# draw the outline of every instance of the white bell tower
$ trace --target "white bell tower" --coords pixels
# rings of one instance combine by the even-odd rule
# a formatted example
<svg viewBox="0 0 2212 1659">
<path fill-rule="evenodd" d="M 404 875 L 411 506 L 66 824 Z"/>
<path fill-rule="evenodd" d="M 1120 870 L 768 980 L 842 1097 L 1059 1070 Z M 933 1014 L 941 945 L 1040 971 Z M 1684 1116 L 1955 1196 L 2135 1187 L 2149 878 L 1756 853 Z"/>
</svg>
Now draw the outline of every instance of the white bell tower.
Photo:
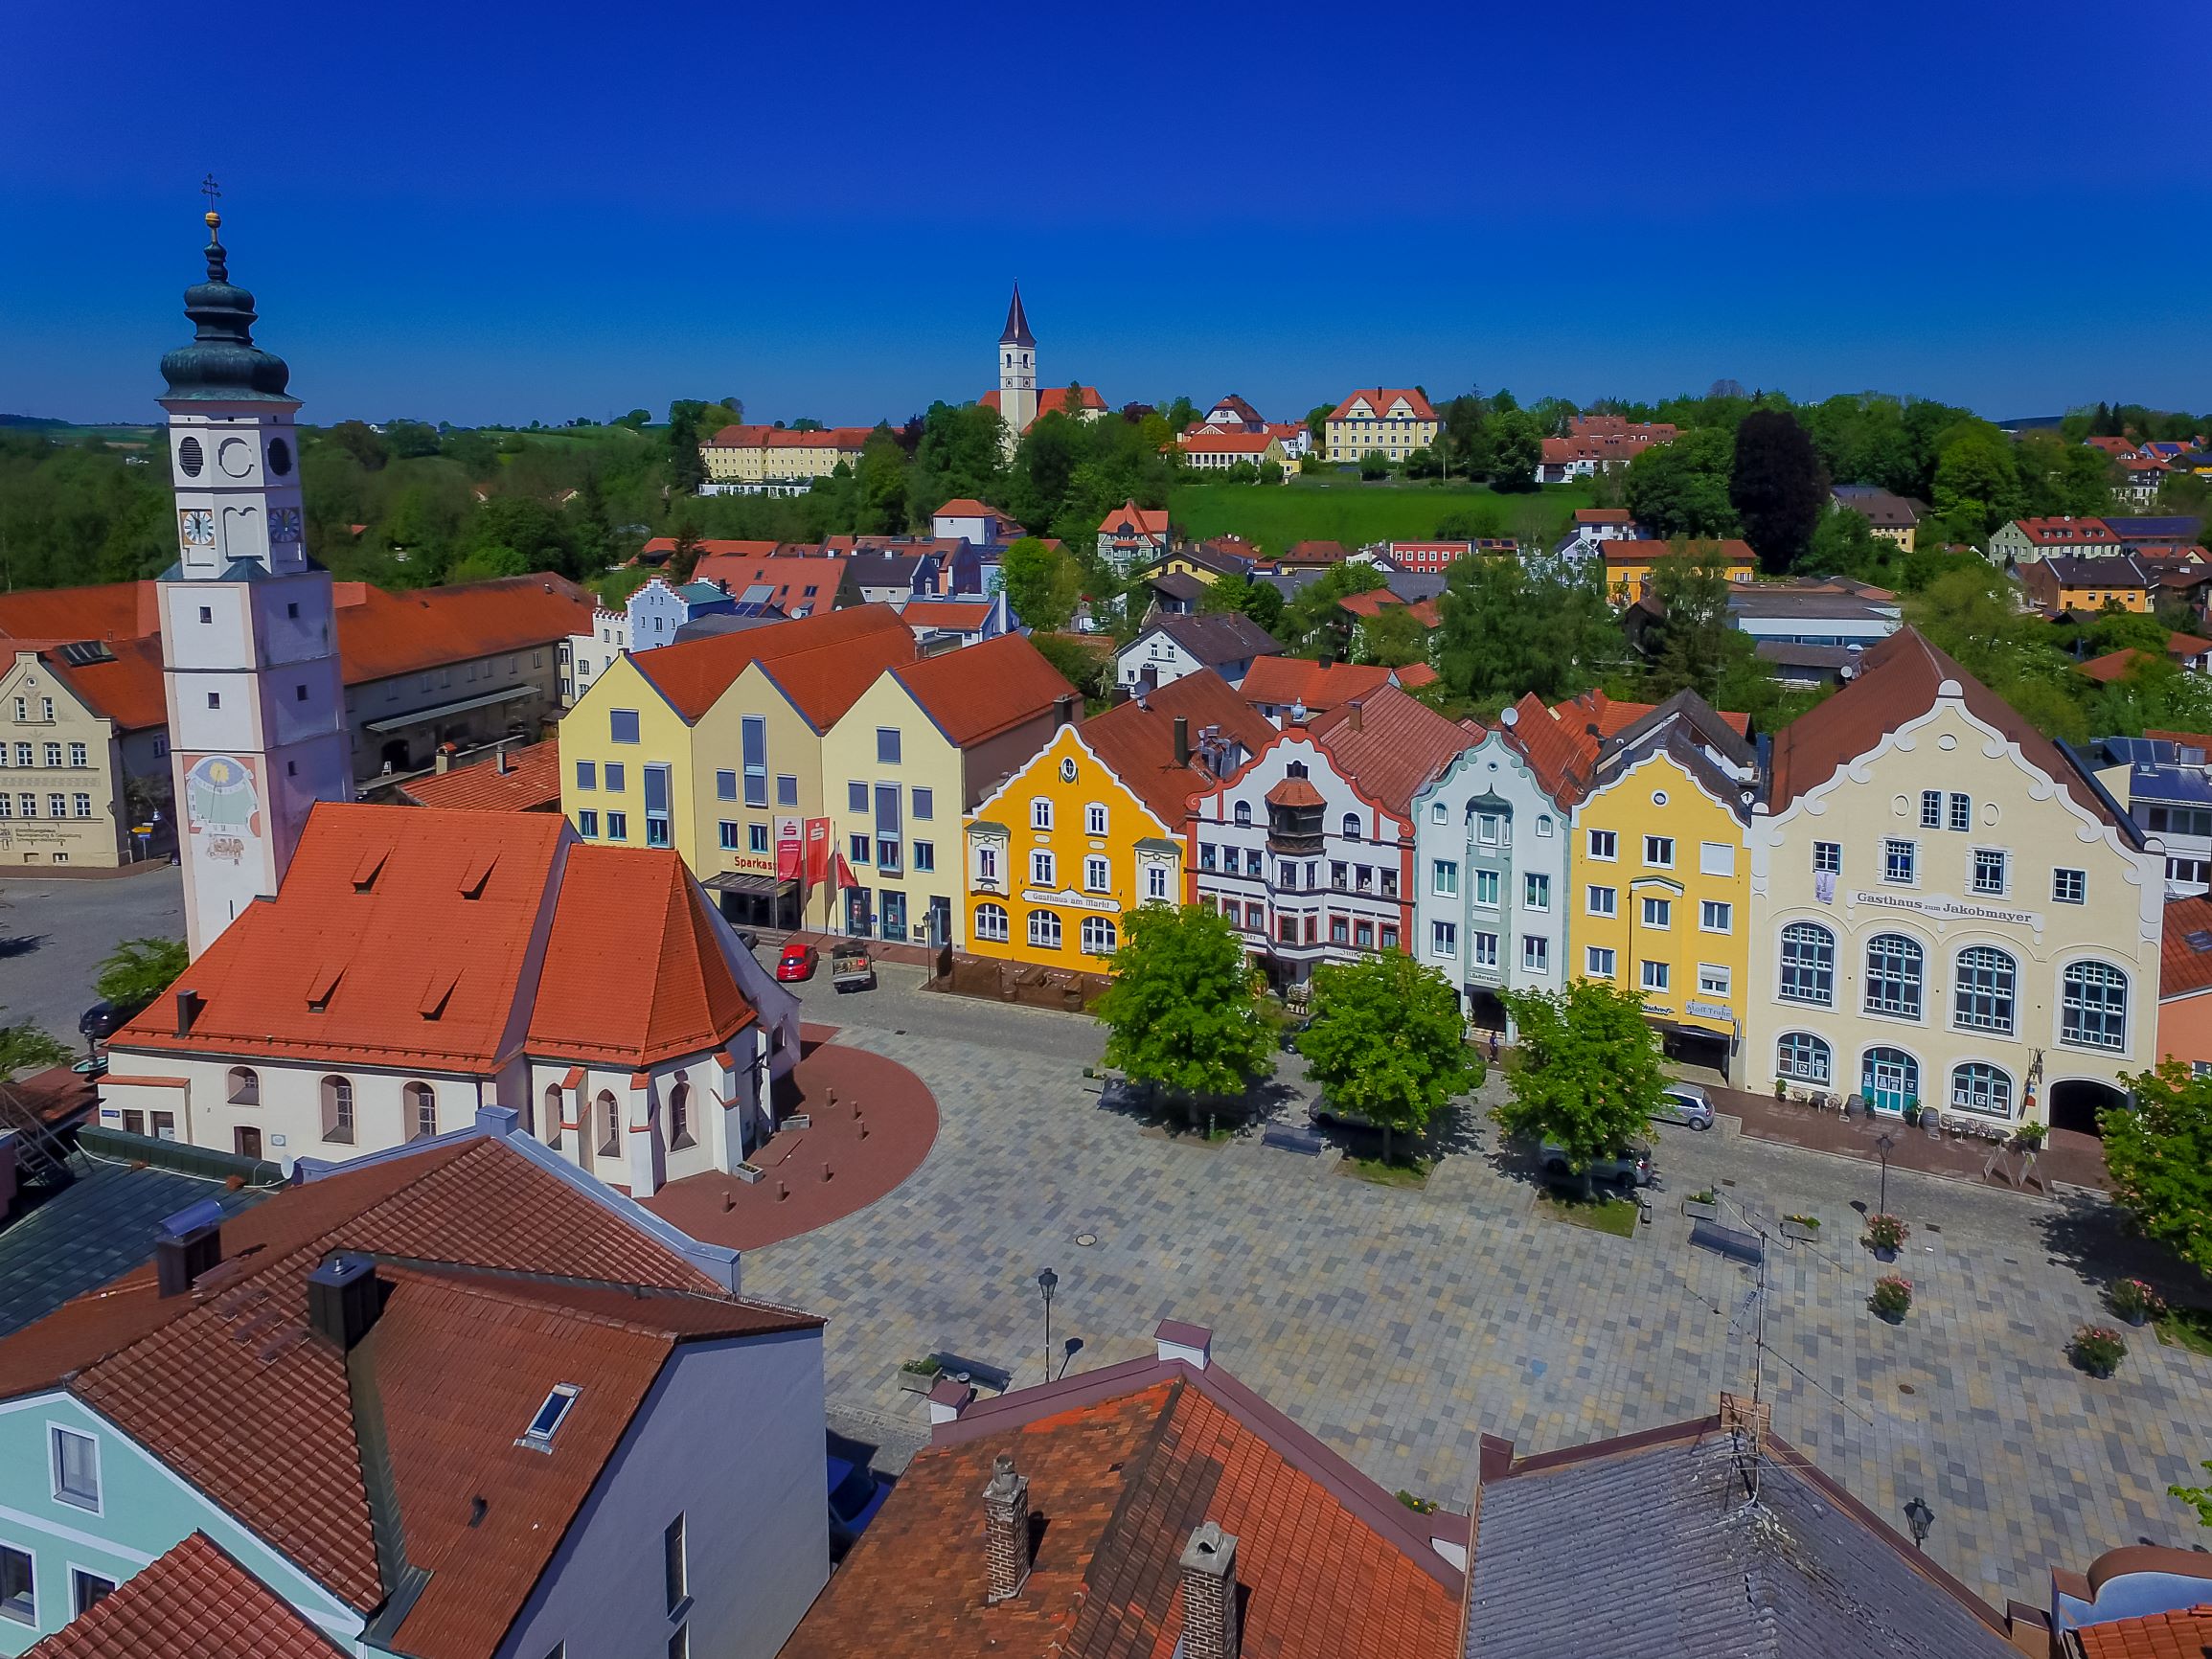
<svg viewBox="0 0 2212 1659">
<path fill-rule="evenodd" d="M 999 347 L 999 410 L 1005 428 L 1004 440 L 1010 456 L 1023 432 L 1034 422 L 1038 411 L 1036 341 L 1029 329 L 1016 283 Z"/>
<path fill-rule="evenodd" d="M 196 327 L 196 341 L 163 357 L 179 559 L 157 582 L 172 777 L 190 952 L 195 959 L 256 898 L 275 896 L 315 801 L 351 801 L 353 793 L 331 578 L 305 551 L 294 399 L 287 395 L 288 367 L 252 343 L 253 295 L 229 282 L 217 214 L 208 212 L 207 280 L 186 290 L 186 311 Z"/>
</svg>

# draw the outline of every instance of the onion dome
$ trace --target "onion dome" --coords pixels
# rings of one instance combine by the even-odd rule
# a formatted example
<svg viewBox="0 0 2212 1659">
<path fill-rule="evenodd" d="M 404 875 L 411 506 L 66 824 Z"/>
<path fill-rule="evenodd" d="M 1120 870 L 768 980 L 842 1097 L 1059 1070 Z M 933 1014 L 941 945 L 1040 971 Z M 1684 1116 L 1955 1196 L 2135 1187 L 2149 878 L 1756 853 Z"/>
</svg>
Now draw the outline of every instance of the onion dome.
<svg viewBox="0 0 2212 1659">
<path fill-rule="evenodd" d="M 160 369 L 168 383 L 167 399 L 294 401 L 286 396 L 289 369 L 283 359 L 253 345 L 250 330 L 256 319 L 253 294 L 228 281 L 227 253 L 219 241 L 220 215 L 211 211 L 205 216 L 211 238 L 206 247 L 207 280 L 185 290 L 186 313 L 196 328 L 194 342 L 164 354 Z"/>
</svg>

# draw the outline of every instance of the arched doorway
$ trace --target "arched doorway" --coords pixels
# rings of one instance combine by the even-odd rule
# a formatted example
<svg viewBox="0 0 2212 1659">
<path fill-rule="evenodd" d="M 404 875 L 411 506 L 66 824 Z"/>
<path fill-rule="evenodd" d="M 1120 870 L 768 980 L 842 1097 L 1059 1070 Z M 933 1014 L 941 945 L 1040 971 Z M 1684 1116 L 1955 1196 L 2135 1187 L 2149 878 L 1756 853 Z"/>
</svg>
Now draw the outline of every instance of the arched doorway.
<svg viewBox="0 0 2212 1659">
<path fill-rule="evenodd" d="M 1866 1050 L 1862 1057 L 1860 1094 L 1867 1104 L 1880 1114 L 1901 1114 L 1908 1102 L 1920 1099 L 1919 1065 L 1914 1057 L 1902 1050 L 1888 1047 L 1877 1047 Z"/>
<path fill-rule="evenodd" d="M 2123 1091 L 2109 1083 L 2093 1079 L 2064 1079 L 2052 1084 L 2049 1095 L 2048 1121 L 2053 1128 L 2068 1130 L 2093 1136 L 2102 1136 L 2097 1117 L 2105 1109 L 2125 1104 L 2127 1098 Z"/>
</svg>

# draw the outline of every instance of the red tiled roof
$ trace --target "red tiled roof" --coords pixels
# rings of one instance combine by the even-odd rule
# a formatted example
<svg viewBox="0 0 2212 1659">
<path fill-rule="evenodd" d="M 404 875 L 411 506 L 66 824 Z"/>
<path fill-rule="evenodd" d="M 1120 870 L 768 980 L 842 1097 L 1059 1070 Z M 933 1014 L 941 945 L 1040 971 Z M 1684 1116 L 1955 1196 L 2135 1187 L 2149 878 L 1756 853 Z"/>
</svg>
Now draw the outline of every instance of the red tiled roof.
<svg viewBox="0 0 2212 1659">
<path fill-rule="evenodd" d="M 1009 519 L 1010 515 L 999 510 L 973 498 L 953 498 L 936 509 L 931 517 L 951 517 L 973 518 L 991 517 Z"/>
<path fill-rule="evenodd" d="M 2201 1659 L 2212 1650 L 2212 1602 L 2182 1610 L 2174 1610 L 2077 1627 L 2075 1632 L 2083 1659 Z"/>
<path fill-rule="evenodd" d="M 167 721 L 166 689 L 159 634 L 135 639 L 118 638 L 101 641 L 110 653 L 109 660 L 73 664 L 63 653 L 61 646 L 80 643 L 76 636 L 64 642 L 0 641 L 0 652 L 35 648 L 50 673 L 66 685 L 96 715 L 115 721 L 119 733 L 163 727 Z"/>
<path fill-rule="evenodd" d="M 2160 998 L 2187 995 L 2212 987 L 2212 947 L 2201 950 L 2189 943 L 2190 936 L 2212 934 L 2212 897 L 2170 898 L 2164 906 L 2161 950 Z"/>
<path fill-rule="evenodd" d="M 1721 561 L 1730 565 L 1755 563 L 1755 556 L 1746 542 L 1739 538 L 1693 540 L 1677 542 L 1640 538 L 1612 538 L 1600 543 L 1607 564 L 1647 564 L 1661 558 L 1685 555 L 1705 562 Z"/>
<path fill-rule="evenodd" d="M 758 544 L 767 551 L 718 552 L 703 556 L 696 566 L 694 580 L 721 583 L 733 598 L 741 598 L 748 589 L 762 585 L 773 589 L 771 601 L 789 615 L 798 616 L 810 607 L 823 612 L 831 609 L 846 571 L 843 558 L 823 555 L 779 551 L 776 544 Z"/>
<path fill-rule="evenodd" d="M 1278 705 L 1287 707 L 1302 703 L 1310 714 L 1333 708 L 1345 699 L 1365 694 L 1389 682 L 1392 670 L 1380 666 L 1336 663 L 1325 666 L 1314 660 L 1284 656 L 1265 656 L 1254 660 L 1239 690 L 1246 701 L 1255 705 Z"/>
<path fill-rule="evenodd" d="M 708 442 L 710 446 L 785 448 L 832 446 L 845 450 L 859 451 L 873 431 L 873 427 L 855 426 L 802 430 L 763 424 L 745 424 L 723 427 Z"/>
<path fill-rule="evenodd" d="M 506 770 L 502 770 L 497 756 L 443 773 L 418 778 L 401 786 L 400 794 L 417 806 L 445 809 L 536 811 L 559 808 L 562 790 L 558 739 L 549 739 L 505 751 Z"/>
<path fill-rule="evenodd" d="M 155 582 L 151 580 L 87 586 L 23 590 L 0 595 L 0 636 L 49 641 L 119 640 L 158 636 L 159 615 Z"/>
<path fill-rule="evenodd" d="M 659 1299 L 636 1297 L 636 1285 L 710 1299 L 723 1320 L 765 1331 L 815 1327 L 813 1318 L 726 1298 L 696 1268 L 590 1194 L 500 1140 L 481 1136 L 334 1171 L 223 1220 L 224 1261 L 185 1295 L 161 1298 L 148 1263 L 0 1342 L 0 1396 L 62 1385 L 357 1610 L 384 1600 L 354 1420 L 360 1405 L 344 1355 L 306 1331 L 307 1274 L 331 1252 L 350 1249 L 415 1262 L 609 1282 L 633 1321 L 666 1329 Z M 378 1350 L 377 1387 L 391 1420 L 391 1401 L 429 1420 L 445 1449 L 432 1466 L 395 1443 L 394 1472 L 410 1551 L 438 1535 L 442 1511 L 467 1511 L 455 1493 L 487 1492 L 501 1468 L 533 1454 L 515 1447 L 512 1415 L 464 1440 L 456 1423 L 481 1400 L 498 1400 L 517 1376 L 491 1329 L 510 1321 L 493 1316 L 445 1326 L 436 1343 Z M 534 1510 L 512 1504 L 466 1556 L 448 1555 L 442 1565 L 453 1599 L 467 1602 L 506 1594 L 497 1557 L 524 1546 L 549 1558 L 573 1512 L 543 1503 Z M 490 1649 L 456 1646 L 441 1630 L 409 1625 L 402 1645 L 428 1659 Z M 401 1282 L 383 1315 L 400 1314 L 420 1286 Z M 583 1364 L 589 1336 L 572 1329 L 565 1341 Z M 550 1379 L 533 1377 L 532 1409 Z"/>
<path fill-rule="evenodd" d="M 25 1651 L 24 1659 L 337 1659 L 344 1650 L 214 1542 L 196 1530 L 123 1583 L 92 1608 Z"/>
<path fill-rule="evenodd" d="M 1357 783 L 1362 792 L 1403 819 L 1410 814 L 1413 795 L 1459 755 L 1481 739 L 1480 730 L 1469 730 L 1394 686 L 1386 685 L 1313 718 L 1309 729 L 1343 773 Z"/>
<path fill-rule="evenodd" d="M 1343 561 L 1348 552 L 1340 542 L 1328 539 L 1305 539 L 1293 543 L 1278 557 L 1277 564 L 1333 564 Z"/>
<path fill-rule="evenodd" d="M 1515 720 L 1500 725 L 1508 742 L 1524 756 L 1541 787 L 1562 807 L 1577 804 L 1590 788 L 1601 743 L 1570 716 L 1571 705 L 1562 704 L 1558 711 L 1546 707 L 1539 696 L 1530 692 L 1514 706 Z"/>
<path fill-rule="evenodd" d="M 2077 664 L 2077 671 L 2102 684 L 2110 684 L 2125 678 L 2142 665 L 2155 663 L 2161 660 L 2150 652 L 2133 648 L 2124 648 Z"/>
<path fill-rule="evenodd" d="M 2071 545 L 2114 543 L 2118 538 L 2102 518 L 2056 516 L 2016 519 L 2014 524 L 2031 543 L 2041 545 Z"/>
<path fill-rule="evenodd" d="M 1769 794 L 1770 810 L 1779 813 L 1805 792 L 1829 781 L 1841 766 L 1873 749 L 1887 735 L 1932 709 L 1941 684 L 1949 679 L 1960 686 L 1967 712 L 2016 744 L 2025 760 L 2065 788 L 2076 804 L 2107 824 L 2120 824 L 2110 806 L 2057 747 L 2001 699 L 1909 625 L 1864 651 L 1859 677 L 1773 735 Z"/>
<path fill-rule="evenodd" d="M 1025 636 L 1008 635 L 891 670 L 897 679 L 952 744 L 963 749 L 1049 712 L 1059 698 L 1074 694 L 1074 689 Z"/>
<path fill-rule="evenodd" d="M 1402 398 L 1410 413 L 1410 419 L 1426 421 L 1435 420 L 1435 414 L 1426 398 L 1417 389 L 1378 388 L 1357 388 L 1340 402 L 1327 419 L 1334 420 L 1367 417 L 1355 417 L 1350 414 L 1352 403 L 1364 399 L 1373 410 L 1375 419 L 1388 418 L 1390 406 Z"/>
<path fill-rule="evenodd" d="M 1441 677 L 1436 669 L 1425 662 L 1400 666 L 1392 670 L 1398 687 L 1410 692 L 1433 683 Z M 1410 608 L 1412 612 L 1426 626 L 1432 628 L 1441 625 L 1441 619 L 1436 615 L 1433 601 L 1424 601 Z"/>
<path fill-rule="evenodd" d="M 572 636 L 595 631 L 595 600 L 585 589 L 559 575 L 538 574 L 394 593 L 364 585 L 358 602 L 341 603 L 337 611 L 337 644 L 344 682 L 352 686 L 421 670 L 426 668 L 548 646 Z"/>
<path fill-rule="evenodd" d="M 1592 438 L 1626 438 L 1663 443 L 1674 440 L 1678 434 L 1676 425 L 1667 422 L 1630 421 L 1626 417 L 1617 415 L 1591 415 L 1570 417 L 1570 434 L 1576 437 Z"/>
<path fill-rule="evenodd" d="M 1313 807 L 1326 806 L 1326 798 L 1309 779 L 1298 777 L 1286 777 L 1265 795 L 1266 805 L 1289 807 Z"/>
<path fill-rule="evenodd" d="M 1174 756 L 1174 719 L 1183 716 L 1193 755 L 1197 755 L 1205 729 L 1215 727 L 1250 756 L 1276 739 L 1276 730 L 1212 669 L 1200 669 L 1082 722 L 1081 737 L 1104 764 L 1146 805 L 1172 833 L 1180 831 L 1190 798 L 1219 782 L 1197 765 L 1176 765 Z"/>
<path fill-rule="evenodd" d="M 1266 432 L 1248 432 L 1241 430 L 1220 432 L 1208 428 L 1180 435 L 1175 442 L 1187 453 L 1206 453 L 1260 455 L 1280 442 L 1272 434 Z"/>
<path fill-rule="evenodd" d="M 758 1016 L 738 985 L 708 900 L 673 849 L 632 849 L 579 844 L 569 851 L 540 976 L 533 999 L 528 1044 L 532 1056 L 642 1070 L 673 1058 L 718 1051 Z M 623 964 L 620 973 L 605 972 L 607 964 Z"/>
<path fill-rule="evenodd" d="M 783 1649 L 782 1659 L 1171 1659 L 1185 1633 L 1178 1560 L 1196 1525 L 1210 1519 L 1238 1539 L 1236 1577 L 1243 1591 L 1243 1653 L 1267 1659 L 1444 1659 L 1458 1652 L 1462 1579 L 1389 1511 L 1395 1502 L 1215 1367 L 1196 1373 L 1175 1362 L 1143 1362 L 973 1408 L 916 1457 L 856 1547 Z M 987 1607 L 980 1494 L 1001 1452 L 1029 1479 L 1031 1512 L 1046 1517 L 1023 1588 L 1010 1601 Z"/>
<path fill-rule="evenodd" d="M 1552 711 L 1562 721 L 1570 722 L 1579 740 L 1588 723 L 1596 723 L 1599 739 L 1609 739 L 1654 711 L 1659 705 L 1612 699 L 1601 690 L 1591 690 L 1559 705 Z M 1748 736 L 1749 717 L 1746 714 L 1720 712 L 1719 717 L 1741 736 Z"/>
<path fill-rule="evenodd" d="M 1632 525 L 1634 521 L 1631 511 L 1624 508 L 1586 508 L 1575 510 L 1572 521 L 1578 525 Z"/>
<path fill-rule="evenodd" d="M 890 606 L 863 605 L 838 611 L 823 609 L 810 616 L 663 647 L 629 659 L 687 722 L 696 722 L 752 662 L 778 668 L 789 659 L 830 648 L 852 665 L 852 675 L 860 677 L 837 714 L 841 714 L 885 666 L 913 659 L 914 637 Z M 791 670 L 789 678 L 812 686 L 822 675 L 822 669 L 799 665 Z M 841 576 L 843 562 L 833 561 Z"/>
<path fill-rule="evenodd" d="M 1040 419 L 1044 414 L 1066 411 L 1068 387 L 1054 386 L 1042 389 L 1038 393 L 1037 414 Z M 1103 398 L 1094 386 L 1082 386 L 1080 390 L 1080 408 L 1084 411 L 1104 411 L 1106 406 Z M 980 401 L 993 410 L 1000 410 L 1001 393 L 994 389 L 984 394 Z"/>
<path fill-rule="evenodd" d="M 723 556 L 756 558 L 773 557 L 779 544 L 773 540 L 752 539 L 702 538 L 696 543 L 702 564 L 710 557 Z M 677 545 L 677 537 L 658 536 L 647 540 L 641 547 L 641 556 L 673 555 Z"/>
<path fill-rule="evenodd" d="M 908 603 L 900 614 L 907 626 L 916 631 L 930 629 L 967 632 L 982 627 L 989 619 L 993 607 L 993 601 L 917 599 Z"/>
</svg>

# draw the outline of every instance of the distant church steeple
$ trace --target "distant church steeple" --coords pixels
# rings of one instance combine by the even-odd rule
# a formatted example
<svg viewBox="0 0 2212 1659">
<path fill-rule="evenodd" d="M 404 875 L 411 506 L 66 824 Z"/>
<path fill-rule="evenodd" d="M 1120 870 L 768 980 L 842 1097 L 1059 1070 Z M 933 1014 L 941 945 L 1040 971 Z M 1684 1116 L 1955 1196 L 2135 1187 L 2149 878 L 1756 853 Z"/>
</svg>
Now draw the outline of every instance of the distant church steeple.
<svg viewBox="0 0 2212 1659">
<path fill-rule="evenodd" d="M 999 346 L 999 408 L 1009 450 L 1037 417 L 1038 410 L 1036 341 L 1028 326 L 1016 282 Z"/>
<path fill-rule="evenodd" d="M 285 362 L 253 344 L 254 297 L 230 282 L 218 213 L 207 212 L 206 280 L 186 290 L 186 313 L 195 326 L 195 340 L 163 357 L 179 560 L 157 582 L 172 782 L 185 884 L 188 946 L 195 959 L 255 898 L 275 896 L 314 801 L 352 799 L 353 789 L 336 643 L 331 579 L 305 550 L 295 412 Z"/>
</svg>

